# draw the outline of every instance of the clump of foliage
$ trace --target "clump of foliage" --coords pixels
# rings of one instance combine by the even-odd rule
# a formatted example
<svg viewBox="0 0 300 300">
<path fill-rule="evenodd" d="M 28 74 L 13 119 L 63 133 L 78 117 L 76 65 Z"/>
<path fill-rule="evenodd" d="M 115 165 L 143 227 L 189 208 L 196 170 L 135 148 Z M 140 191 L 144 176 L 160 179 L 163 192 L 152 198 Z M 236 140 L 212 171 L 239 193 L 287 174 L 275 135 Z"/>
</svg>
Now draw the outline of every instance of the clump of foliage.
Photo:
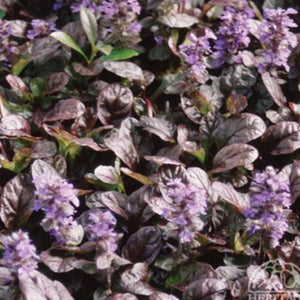
<svg viewBox="0 0 300 300">
<path fill-rule="evenodd" d="M 123 300 L 146 299 L 153 300 L 248 299 L 253 285 L 272 295 L 300 297 L 300 235 L 299 212 L 300 180 L 300 91 L 299 2 L 290 0 L 240 1 L 218 0 L 72 0 L 33 0 L 29 1 L 1 0 L 0 5 L 0 213 L 1 222 L 0 243 L 0 299 L 80 299 Z M 264 272 L 270 264 L 280 273 Z"/>
</svg>

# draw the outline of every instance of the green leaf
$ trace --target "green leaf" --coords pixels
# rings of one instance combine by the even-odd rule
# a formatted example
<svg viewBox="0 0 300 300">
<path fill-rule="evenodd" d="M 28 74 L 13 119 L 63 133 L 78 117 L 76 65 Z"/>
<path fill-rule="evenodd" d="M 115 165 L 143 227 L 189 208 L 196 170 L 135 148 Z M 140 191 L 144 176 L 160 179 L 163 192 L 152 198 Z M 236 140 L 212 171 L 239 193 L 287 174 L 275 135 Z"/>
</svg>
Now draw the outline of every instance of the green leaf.
<svg viewBox="0 0 300 300">
<path fill-rule="evenodd" d="M 12 70 L 12 74 L 16 76 L 18 76 L 29 63 L 30 61 L 24 58 L 20 58 L 17 62 L 13 64 Z"/>
<path fill-rule="evenodd" d="M 4 18 L 4 17 L 6 14 L 6 12 L 2 10 L 0 10 L 0 19 Z"/>
<path fill-rule="evenodd" d="M 91 12 L 91 11 L 86 8 L 86 7 L 82 5 L 80 9 L 80 16 L 81 24 L 93 48 L 95 46 L 97 35 L 97 21 L 95 17 Z"/>
<path fill-rule="evenodd" d="M 82 50 L 72 38 L 72 37 L 65 33 L 61 31 L 55 31 L 57 32 L 53 32 L 49 35 L 64 44 L 68 46 L 73 49 L 79 53 L 84 57 L 87 62 L 88 60 L 88 59 L 84 52 Z"/>
<path fill-rule="evenodd" d="M 44 91 L 44 80 L 41 78 L 36 77 L 38 78 L 33 78 L 30 82 L 30 88 L 32 93 L 35 98 L 41 97 Z"/>
<path fill-rule="evenodd" d="M 16 173 L 20 173 L 23 170 L 28 166 L 30 162 L 30 158 L 31 150 L 30 148 L 23 148 L 19 150 L 18 150 L 13 157 L 12 161 L 10 161 L 6 159 L 2 156 L 2 158 L 0 155 L 0 162 L 2 167 Z"/>
<path fill-rule="evenodd" d="M 100 51 L 106 55 L 109 55 L 113 49 L 113 47 L 111 45 L 103 43 L 102 41 L 97 41 L 96 48 Z"/>
<path fill-rule="evenodd" d="M 123 60 L 128 59 L 135 56 L 138 56 L 139 54 L 140 53 L 135 50 L 131 49 L 124 48 L 126 49 L 115 49 L 111 50 L 111 51 L 108 55 L 104 55 L 100 58 L 103 60 Z"/>
</svg>

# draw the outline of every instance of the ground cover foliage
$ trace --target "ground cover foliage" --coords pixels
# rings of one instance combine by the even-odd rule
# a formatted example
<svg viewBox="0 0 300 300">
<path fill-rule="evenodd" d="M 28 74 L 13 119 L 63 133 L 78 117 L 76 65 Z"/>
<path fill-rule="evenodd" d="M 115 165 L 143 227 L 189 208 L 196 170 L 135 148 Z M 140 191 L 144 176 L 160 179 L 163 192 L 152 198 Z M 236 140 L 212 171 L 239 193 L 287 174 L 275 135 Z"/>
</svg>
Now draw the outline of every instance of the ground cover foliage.
<svg viewBox="0 0 300 300">
<path fill-rule="evenodd" d="M 300 186 L 299 63 L 299 2 L 290 0 L 241 1 L 221 0 L 146 0 L 116 0 L 32 1 L 0 0 L 0 216 L 1 220 L 0 299 L 89 299 L 114 300 L 147 299 L 151 300 L 248 299 L 250 285 L 279 295 L 299 297 L 300 280 L 290 268 L 300 268 L 299 204 Z M 277 261 L 277 275 L 261 271 L 260 265 Z"/>
</svg>

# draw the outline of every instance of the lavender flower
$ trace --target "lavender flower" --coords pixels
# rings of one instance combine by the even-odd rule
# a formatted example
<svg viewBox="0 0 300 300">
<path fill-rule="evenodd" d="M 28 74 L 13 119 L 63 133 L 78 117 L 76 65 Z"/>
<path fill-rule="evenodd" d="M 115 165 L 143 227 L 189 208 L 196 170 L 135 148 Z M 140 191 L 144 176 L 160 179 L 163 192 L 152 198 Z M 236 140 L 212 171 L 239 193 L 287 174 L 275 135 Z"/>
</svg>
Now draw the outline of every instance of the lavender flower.
<svg viewBox="0 0 300 300">
<path fill-rule="evenodd" d="M 264 234 L 269 237 L 274 241 L 274 245 L 277 245 L 279 240 L 281 239 L 288 226 L 286 218 L 284 214 L 284 210 L 289 208 L 291 204 L 291 195 L 289 183 L 284 181 L 276 172 L 273 167 L 269 166 L 262 172 L 258 172 L 255 174 L 249 190 L 250 202 L 250 207 L 243 211 L 244 216 L 248 218 L 249 226 L 249 233 L 252 234 L 259 232 Z"/>
<path fill-rule="evenodd" d="M 102 25 L 105 29 L 107 33 L 106 42 L 116 45 L 119 47 L 131 47 L 140 41 L 139 33 L 140 33 L 142 27 L 140 23 L 138 22 L 137 17 L 141 11 L 140 3 L 136 0 L 112 0 L 110 1 L 102 1 L 99 9 L 101 13 L 100 19 L 102 20 Z"/>
<path fill-rule="evenodd" d="M 185 43 L 179 47 L 179 53 L 184 60 L 185 65 L 184 66 L 184 71 L 188 78 L 194 79 L 199 82 L 202 82 L 205 72 L 207 67 L 205 54 L 210 53 L 211 49 L 209 41 L 211 39 L 215 39 L 216 37 L 210 29 L 206 28 L 203 35 L 203 31 L 199 37 L 199 31 L 192 31 L 187 34 Z"/>
<path fill-rule="evenodd" d="M 38 268 L 38 263 L 39 257 L 36 253 L 36 247 L 32 244 L 30 239 L 28 233 L 19 230 L 18 232 L 14 232 L 9 236 L 4 239 L 3 246 L 3 265 L 17 275 L 30 275 L 31 271 L 32 271 Z"/>
<path fill-rule="evenodd" d="M 264 12 L 264 16 L 265 20 L 261 24 L 258 29 L 257 34 L 259 36 L 259 40 L 264 47 L 259 51 L 260 57 L 259 56 L 258 71 L 261 73 L 265 71 L 271 70 L 277 67 L 284 67 L 287 72 L 290 68 L 287 62 L 292 50 L 291 49 L 297 47 L 297 38 L 294 33 L 290 32 L 290 28 L 297 27 L 296 23 L 288 16 L 291 14 L 297 14 L 297 11 L 291 8 L 286 10 L 279 8 L 275 9 L 266 9 Z"/>
<path fill-rule="evenodd" d="M 28 30 L 27 35 L 28 38 L 32 40 L 33 39 L 37 37 L 47 36 L 52 32 L 56 30 L 54 22 L 47 22 L 43 20 L 38 19 L 34 19 L 31 21 L 31 25 L 32 29 Z"/>
<path fill-rule="evenodd" d="M 253 12 L 250 7 L 246 4 L 243 10 L 232 7 L 227 7 L 224 11 L 220 17 L 221 23 L 218 30 L 216 34 L 217 38 L 214 48 L 215 52 L 214 54 L 216 58 L 216 67 L 219 67 L 225 62 L 233 56 L 238 54 L 240 49 L 241 50 L 245 48 L 250 44 L 248 19 L 253 16 Z M 238 56 L 234 59 L 238 60 Z"/>
<path fill-rule="evenodd" d="M 187 243 L 192 241 L 194 237 L 194 232 L 203 228 L 203 224 L 199 218 L 199 215 L 206 215 L 206 210 L 207 204 L 206 199 L 207 199 L 205 191 L 194 186 L 195 185 L 187 184 L 183 183 L 180 178 L 176 178 L 167 182 L 167 188 L 165 196 L 170 205 L 164 207 L 160 210 L 154 210 L 157 212 L 163 217 L 170 222 L 172 226 L 176 228 L 179 232 L 179 238 L 182 243 Z"/>
<path fill-rule="evenodd" d="M 17 53 L 17 49 L 14 43 L 11 41 L 9 39 L 11 35 L 12 31 L 10 27 L 9 23 L 4 20 L 0 19 L 0 61 L 4 61 L 7 66 L 10 66 L 10 62 L 13 55 L 13 54 Z"/>
<path fill-rule="evenodd" d="M 58 10 L 64 6 L 64 2 L 63 1 L 59 1 L 59 0 L 55 2 L 52 7 L 53 10 Z"/>
<path fill-rule="evenodd" d="M 90 240 L 95 242 L 98 249 L 105 252 L 112 253 L 117 250 L 117 241 L 116 243 L 117 234 L 114 230 L 117 222 L 115 218 L 110 211 L 103 211 L 96 209 L 88 212 L 85 228 L 85 230 Z"/>
<path fill-rule="evenodd" d="M 98 2 L 94 0 L 78 0 L 70 6 L 72 12 L 75 13 L 80 11 L 80 7 L 83 6 L 84 6 L 93 13 L 96 14 L 100 9 L 100 5 L 96 3 Z"/>
<path fill-rule="evenodd" d="M 73 185 L 69 183 L 64 179 L 62 179 L 57 173 L 51 173 L 46 175 L 36 176 L 33 179 L 36 189 L 35 193 L 37 197 L 34 207 L 34 210 L 42 210 L 45 215 L 40 225 L 48 232 L 56 238 L 57 243 L 62 244 L 69 243 L 73 243 L 77 238 L 71 235 L 76 232 L 80 236 L 82 229 L 73 218 L 75 211 L 75 207 L 79 207 L 79 200 L 76 195 L 76 191 L 74 190 Z"/>
<path fill-rule="evenodd" d="M 116 2 L 117 1 L 108 2 L 110 1 L 102 1 L 101 5 L 99 7 L 100 12 L 104 14 L 102 15 L 106 18 L 110 18 L 115 15 L 118 14 L 119 10 L 119 8 Z"/>
</svg>

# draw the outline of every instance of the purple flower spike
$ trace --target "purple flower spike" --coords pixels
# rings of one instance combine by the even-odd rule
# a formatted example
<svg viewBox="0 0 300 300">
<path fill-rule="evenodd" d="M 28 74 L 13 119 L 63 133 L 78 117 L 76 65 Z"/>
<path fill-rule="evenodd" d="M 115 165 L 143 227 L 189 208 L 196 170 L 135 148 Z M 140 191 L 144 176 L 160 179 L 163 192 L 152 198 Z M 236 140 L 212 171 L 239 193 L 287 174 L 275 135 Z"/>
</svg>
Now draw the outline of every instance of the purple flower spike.
<svg viewBox="0 0 300 300">
<path fill-rule="evenodd" d="M 243 10 L 239 10 L 235 8 L 231 7 L 226 8 L 223 13 L 220 17 L 221 21 L 219 28 L 216 34 L 217 35 L 217 39 L 214 47 L 216 60 L 216 67 L 219 67 L 225 62 L 232 57 L 238 54 L 239 50 L 246 48 L 250 44 L 248 19 L 253 16 L 253 11 L 247 4 Z"/>
<path fill-rule="evenodd" d="M 117 241 L 116 243 L 117 234 L 114 230 L 117 222 L 115 218 L 111 212 L 107 211 L 95 210 L 91 210 L 88 214 L 86 222 L 85 230 L 88 235 L 90 240 L 95 242 L 97 247 L 101 250 L 110 253 L 114 253 L 117 249 Z"/>
<path fill-rule="evenodd" d="M 3 246 L 3 265 L 9 269 L 17 275 L 30 275 L 31 271 L 32 271 L 38 268 L 39 257 L 36 253 L 36 247 L 32 244 L 30 239 L 28 233 L 19 230 L 18 232 L 14 232 L 9 236 L 4 239 Z"/>
<path fill-rule="evenodd" d="M 170 207 L 165 207 L 161 212 L 161 216 L 168 220 L 172 225 L 178 229 L 179 233 L 179 238 L 182 243 L 187 243 L 192 241 L 194 237 L 194 232 L 203 228 L 203 224 L 199 218 L 200 215 L 206 215 L 207 199 L 206 192 L 202 189 L 197 188 L 193 185 L 183 183 L 180 178 L 176 178 L 166 183 L 167 187 L 166 196 L 169 203 L 171 199 Z"/>
<path fill-rule="evenodd" d="M 204 32 L 199 37 L 196 31 L 192 31 L 187 34 L 185 43 L 179 47 L 179 52 L 183 59 L 185 64 L 184 66 L 187 76 L 195 79 L 201 83 L 205 73 L 207 65 L 206 62 L 205 54 L 211 53 L 211 49 L 209 41 L 211 39 L 215 39 L 216 37 L 210 29 L 206 28 Z M 187 75 L 189 71 L 191 74 L 191 76 Z"/>
<path fill-rule="evenodd" d="M 55 23 L 51 22 L 47 22 L 43 20 L 37 19 L 33 19 L 31 22 L 32 29 L 27 31 L 27 37 L 32 40 L 33 39 L 37 37 L 40 37 L 47 36 L 52 32 L 56 30 L 55 25 Z"/>
<path fill-rule="evenodd" d="M 95 0 L 77 0 L 79 1 L 75 1 L 75 3 L 70 6 L 72 12 L 75 13 L 79 12 L 81 6 L 84 6 L 93 13 L 97 13 L 99 11 L 100 7 L 101 6 L 97 4 L 96 5 Z"/>
<path fill-rule="evenodd" d="M 249 233 L 253 234 L 256 232 L 264 233 L 274 241 L 274 245 L 277 245 L 288 227 L 286 218 L 284 214 L 284 210 L 289 208 L 291 204 L 291 195 L 289 183 L 284 181 L 281 177 L 277 175 L 273 167 L 269 166 L 262 172 L 258 172 L 255 174 L 249 190 L 250 202 L 250 207 L 243 211 L 244 216 L 249 220 Z"/>
<path fill-rule="evenodd" d="M 288 59 L 291 53 L 293 48 L 297 47 L 297 38 L 294 33 L 290 32 L 290 28 L 294 28 L 298 25 L 288 16 L 291 14 L 297 14 L 297 11 L 291 8 L 286 10 L 280 8 L 276 9 L 266 9 L 264 12 L 264 16 L 265 20 L 261 24 L 258 29 L 257 34 L 259 36 L 259 40 L 263 46 L 263 49 L 260 49 L 259 61 L 258 66 L 258 71 L 261 73 L 271 70 L 277 67 L 284 67 L 285 71 L 289 71 Z"/>
<path fill-rule="evenodd" d="M 79 206 L 79 200 L 77 197 L 76 192 L 72 184 L 69 183 L 58 175 L 52 167 L 51 168 L 52 172 L 47 174 L 42 174 L 39 176 L 33 176 L 33 182 L 36 188 L 35 193 L 37 197 L 34 207 L 34 210 L 42 210 L 44 213 L 44 217 L 41 223 L 41 225 L 45 231 L 49 232 L 56 240 L 60 244 L 72 243 L 72 244 L 80 242 L 80 235 L 82 235 L 82 227 L 72 218 L 76 211 L 75 208 Z M 51 167 L 47 164 L 49 168 Z"/>
<path fill-rule="evenodd" d="M 11 27 L 10 27 L 9 23 L 4 20 L 0 19 L 0 61 L 4 61 L 7 67 L 10 67 L 11 59 L 13 55 L 14 54 L 18 52 L 17 47 L 16 47 L 14 42 L 10 40 L 9 39 L 12 33 Z"/>
</svg>

